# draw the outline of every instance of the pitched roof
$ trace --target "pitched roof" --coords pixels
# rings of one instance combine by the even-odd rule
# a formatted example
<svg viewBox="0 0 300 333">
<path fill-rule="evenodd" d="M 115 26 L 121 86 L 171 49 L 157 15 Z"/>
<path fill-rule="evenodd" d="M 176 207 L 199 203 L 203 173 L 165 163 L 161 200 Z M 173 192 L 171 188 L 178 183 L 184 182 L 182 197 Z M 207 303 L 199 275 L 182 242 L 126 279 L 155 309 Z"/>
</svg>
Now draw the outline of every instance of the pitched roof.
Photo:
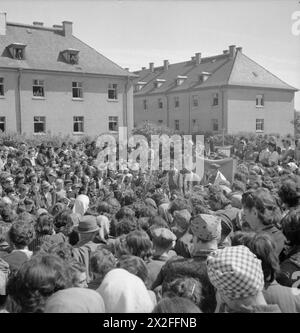
<svg viewBox="0 0 300 333">
<path fill-rule="evenodd" d="M 141 81 L 147 82 L 142 89 L 134 93 L 135 96 L 141 96 L 151 94 L 159 94 L 177 92 L 183 91 L 189 89 L 199 89 L 219 86 L 236 85 L 284 89 L 297 91 L 297 89 L 287 84 L 247 57 L 241 51 L 237 51 L 235 57 L 231 58 L 229 54 L 224 54 L 200 59 L 201 63 L 197 66 L 193 60 L 169 65 L 168 70 L 164 71 L 164 66 L 155 68 L 153 73 L 149 69 L 133 72 L 139 76 L 133 83 Z M 203 72 L 207 72 L 211 74 L 203 83 L 199 82 L 199 75 Z M 176 79 L 178 75 L 187 77 L 181 85 L 176 85 Z M 163 79 L 167 80 L 161 86 L 156 88 L 154 84 L 156 79 Z"/>
<path fill-rule="evenodd" d="M 245 55 L 239 52 L 237 52 L 235 60 L 229 80 L 227 84 L 236 85 L 259 86 L 259 87 L 274 88 L 282 89 L 293 90 L 297 91 L 297 89 L 289 85 L 270 72 L 260 65 Z"/>
<path fill-rule="evenodd" d="M 62 28 L 44 28 L 46 27 L 24 25 L 12 23 L 7 23 L 6 30 L 6 35 L 0 35 L 0 67 L 9 68 L 18 68 L 38 70 L 44 70 L 68 72 L 97 74 L 119 76 L 133 76 L 133 75 L 99 53 L 94 49 L 72 35 L 68 36 L 64 35 Z M 24 60 L 18 60 L 11 58 L 6 47 L 13 43 L 21 43 L 26 45 L 25 52 L 26 56 Z M 69 64 L 63 61 L 60 55 L 65 49 L 74 49 L 79 51 L 79 62 L 75 65 Z"/>
</svg>

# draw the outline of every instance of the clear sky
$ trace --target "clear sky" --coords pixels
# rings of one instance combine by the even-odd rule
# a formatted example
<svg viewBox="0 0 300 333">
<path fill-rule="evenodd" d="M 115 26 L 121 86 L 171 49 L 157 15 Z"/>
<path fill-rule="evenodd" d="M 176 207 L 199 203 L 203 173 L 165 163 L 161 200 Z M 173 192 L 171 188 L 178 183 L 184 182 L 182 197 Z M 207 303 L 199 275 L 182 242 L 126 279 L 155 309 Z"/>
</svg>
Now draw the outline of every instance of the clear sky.
<svg viewBox="0 0 300 333">
<path fill-rule="evenodd" d="M 34 21 L 42 21 L 46 27 L 59 24 L 64 20 L 73 21 L 73 34 L 124 68 L 128 66 L 131 71 L 139 69 L 143 66 L 148 67 L 149 62 L 154 62 L 156 67 L 162 65 L 164 59 L 168 59 L 170 63 L 183 61 L 187 60 L 197 52 L 201 52 L 203 56 L 207 56 L 219 54 L 231 44 L 242 46 L 245 54 L 294 87 L 300 89 L 300 35 L 296 36 L 292 34 L 292 14 L 300 9 L 299 0 L 194 0 L 160 0 L 125 0 L 121 1 L 113 0 L 93 0 L 89 1 L 77 0 L 60 1 L 56 0 L 42 1 L 38 0 L 8 1 L 0 0 L 0 11 L 7 12 L 7 21 L 30 24 Z M 296 95 L 295 108 L 300 111 L 300 91 Z"/>
</svg>

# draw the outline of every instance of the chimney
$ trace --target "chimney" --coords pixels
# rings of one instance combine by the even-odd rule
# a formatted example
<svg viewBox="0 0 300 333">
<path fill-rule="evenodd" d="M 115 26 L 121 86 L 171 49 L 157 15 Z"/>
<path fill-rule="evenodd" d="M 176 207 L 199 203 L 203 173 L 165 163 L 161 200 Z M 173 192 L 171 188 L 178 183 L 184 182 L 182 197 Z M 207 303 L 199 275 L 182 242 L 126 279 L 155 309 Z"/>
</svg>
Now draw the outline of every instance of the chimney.
<svg viewBox="0 0 300 333">
<path fill-rule="evenodd" d="M 146 70 L 146 67 L 143 67 L 140 69 L 145 70 Z"/>
<path fill-rule="evenodd" d="M 223 54 L 228 54 L 230 52 L 227 50 L 223 50 Z"/>
<path fill-rule="evenodd" d="M 196 65 L 199 65 L 201 62 L 201 53 L 195 53 L 195 61 Z"/>
<path fill-rule="evenodd" d="M 68 37 L 71 36 L 72 36 L 72 27 L 73 23 L 69 21 L 64 21 L 62 22 L 63 26 L 64 36 Z"/>
<path fill-rule="evenodd" d="M 152 72 L 154 72 L 154 63 L 152 62 L 150 63 L 149 64 L 149 70 Z"/>
<path fill-rule="evenodd" d="M 43 22 L 34 21 L 33 24 L 35 26 L 41 26 L 42 27 L 43 26 Z"/>
<path fill-rule="evenodd" d="M 169 66 L 169 61 L 168 60 L 164 60 L 164 71 L 167 71 Z"/>
<path fill-rule="evenodd" d="M 229 53 L 231 58 L 233 58 L 235 56 L 236 46 L 234 45 L 230 45 L 229 48 Z"/>
<path fill-rule="evenodd" d="M 6 35 L 6 13 L 0 12 L 0 35 Z"/>
<path fill-rule="evenodd" d="M 195 56 L 192 56 L 191 59 L 192 62 L 196 61 L 195 60 Z"/>
<path fill-rule="evenodd" d="M 242 54 L 242 47 L 237 47 L 236 50 L 237 52 L 241 52 Z"/>
</svg>

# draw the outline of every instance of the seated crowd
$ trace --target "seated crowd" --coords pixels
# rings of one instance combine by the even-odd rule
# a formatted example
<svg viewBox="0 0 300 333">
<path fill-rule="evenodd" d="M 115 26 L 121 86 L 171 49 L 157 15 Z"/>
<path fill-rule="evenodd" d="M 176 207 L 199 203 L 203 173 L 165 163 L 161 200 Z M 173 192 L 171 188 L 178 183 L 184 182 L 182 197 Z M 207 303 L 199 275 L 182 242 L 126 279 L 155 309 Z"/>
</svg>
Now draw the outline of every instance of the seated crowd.
<svg viewBox="0 0 300 333">
<path fill-rule="evenodd" d="M 65 143 L 58 147 L 42 144 L 37 147 L 30 147 L 24 142 L 13 148 L 2 145 L 0 155 L 0 313 L 136 313 L 253 313 L 257 312 L 300 313 L 300 178 L 297 148 L 291 149 L 291 139 L 284 140 L 282 149 L 278 148 L 275 139 L 253 143 L 240 138 L 231 150 L 238 163 L 232 183 L 223 178 L 216 180 L 218 165 L 206 184 L 200 182 L 187 187 L 174 182 L 170 185 L 169 171 L 113 170 L 100 171 L 94 164 L 98 151 L 95 142 L 71 144 Z"/>
</svg>

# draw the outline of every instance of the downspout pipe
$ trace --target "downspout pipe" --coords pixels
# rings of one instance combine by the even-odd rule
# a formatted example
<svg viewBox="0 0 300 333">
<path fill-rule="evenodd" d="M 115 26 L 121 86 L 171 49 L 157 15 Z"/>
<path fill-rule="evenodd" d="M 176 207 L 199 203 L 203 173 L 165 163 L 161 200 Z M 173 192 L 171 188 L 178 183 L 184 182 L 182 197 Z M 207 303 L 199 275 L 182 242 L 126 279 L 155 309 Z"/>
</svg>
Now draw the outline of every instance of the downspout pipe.
<svg viewBox="0 0 300 333">
<path fill-rule="evenodd" d="M 21 85 L 22 69 L 19 68 L 18 71 L 17 85 L 16 102 L 16 128 L 18 133 L 21 134 L 22 134 L 22 124 L 21 99 Z"/>
</svg>

